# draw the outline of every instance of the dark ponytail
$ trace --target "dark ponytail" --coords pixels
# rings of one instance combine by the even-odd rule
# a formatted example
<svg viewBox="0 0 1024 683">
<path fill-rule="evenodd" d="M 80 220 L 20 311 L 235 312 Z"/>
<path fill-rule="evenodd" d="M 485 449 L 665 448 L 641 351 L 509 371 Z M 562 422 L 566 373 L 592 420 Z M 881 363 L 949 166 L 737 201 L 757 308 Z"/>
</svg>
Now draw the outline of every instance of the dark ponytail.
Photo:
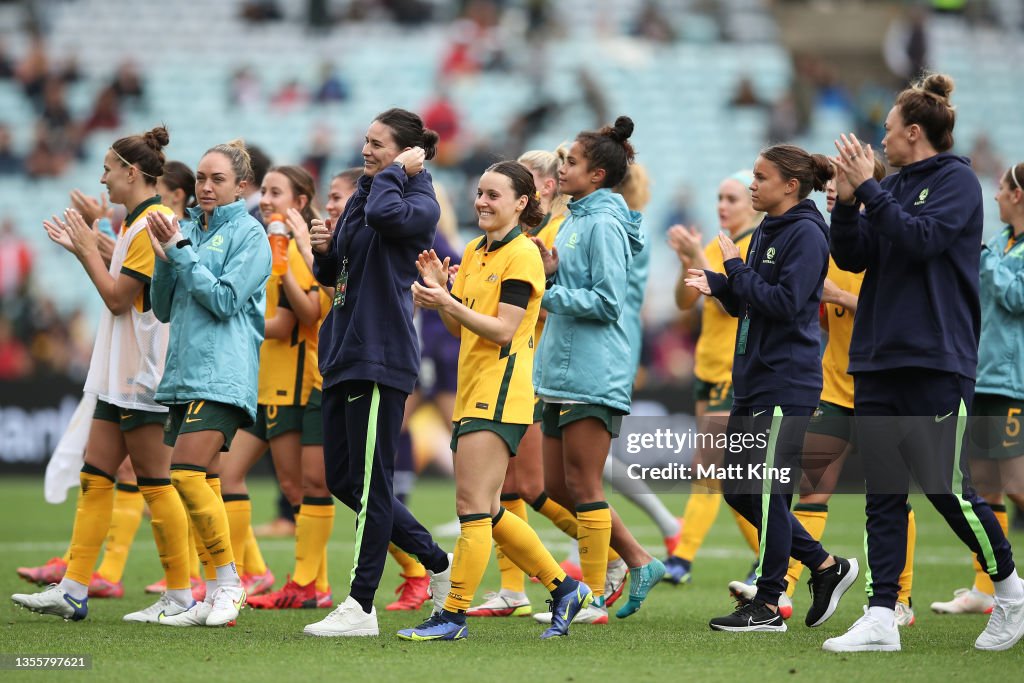
<svg viewBox="0 0 1024 683">
<path fill-rule="evenodd" d="M 775 165 L 784 180 L 795 179 L 799 182 L 799 199 L 804 200 L 812 191 L 823 191 L 828 181 L 834 177 L 835 170 L 831 162 L 826 156 L 819 154 L 811 154 L 797 146 L 782 144 L 763 149 L 759 156 Z"/>
<path fill-rule="evenodd" d="M 124 137 L 119 139 L 112 144 L 111 148 L 122 163 L 128 166 L 136 166 L 142 173 L 147 184 L 154 185 L 157 178 L 163 175 L 166 159 L 162 150 L 170 141 L 168 132 L 165 127 L 159 126 L 143 134 Z"/>
<path fill-rule="evenodd" d="M 400 150 L 411 147 L 421 147 L 425 152 L 425 157 L 428 161 L 435 156 L 439 139 L 438 133 L 434 130 L 425 128 L 422 119 L 415 113 L 399 108 L 392 108 L 376 116 L 375 120 L 386 126 L 391 130 L 393 139 Z"/>
<path fill-rule="evenodd" d="M 955 109 L 950 103 L 949 98 L 954 89 L 954 82 L 951 76 L 943 74 L 930 74 L 901 92 L 896 101 L 905 127 L 916 124 L 920 126 L 929 142 L 936 151 L 941 153 L 952 149 L 954 142 L 953 133 L 956 117 Z"/>
</svg>

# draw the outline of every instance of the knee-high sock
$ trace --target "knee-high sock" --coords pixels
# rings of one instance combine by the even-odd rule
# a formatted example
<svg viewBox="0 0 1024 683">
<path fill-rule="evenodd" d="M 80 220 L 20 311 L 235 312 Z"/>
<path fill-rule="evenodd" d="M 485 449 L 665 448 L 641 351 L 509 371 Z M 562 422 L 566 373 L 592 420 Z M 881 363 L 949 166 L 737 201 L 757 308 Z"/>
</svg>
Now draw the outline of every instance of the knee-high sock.
<svg viewBox="0 0 1024 683">
<path fill-rule="evenodd" d="M 315 581 L 315 591 L 318 593 L 329 593 L 331 592 L 329 580 L 328 567 L 328 553 L 324 552 L 321 557 L 321 561 Z"/>
<path fill-rule="evenodd" d="M 195 527 L 189 517 L 189 523 L 190 537 L 192 538 L 193 546 L 201 568 L 201 576 L 204 580 L 209 581 L 216 579 L 216 570 L 211 557 L 202 539 L 197 532 Z"/>
<path fill-rule="evenodd" d="M 236 559 L 236 567 L 239 574 L 244 575 L 251 573 L 246 563 L 246 546 L 251 528 L 252 510 L 251 500 L 248 494 L 224 494 L 223 499 L 229 525 L 231 543 L 233 554 Z"/>
<path fill-rule="evenodd" d="M 900 586 L 898 594 L 897 601 L 910 606 L 913 581 L 914 567 L 914 555 L 916 544 L 916 519 L 915 514 L 909 502 L 907 503 L 908 518 L 908 524 L 906 554 L 906 559 L 904 567 L 899 580 Z"/>
<path fill-rule="evenodd" d="M 981 592 L 990 595 L 995 595 L 995 589 L 991 578 L 981 567 L 976 558 L 973 561 L 975 572 L 975 576 L 974 587 Z M 1008 519 L 1007 508 L 1005 504 L 992 504 L 991 507 L 996 518 L 1005 535 L 1008 534 Z"/>
<path fill-rule="evenodd" d="M 454 613 L 463 613 L 468 610 L 485 571 L 490 556 L 491 534 L 491 518 L 488 513 L 460 515 L 461 533 L 455 544 L 451 570 L 451 589 L 444 603 L 444 610 Z"/>
<path fill-rule="evenodd" d="M 389 553 L 392 557 L 399 565 L 401 569 L 401 575 L 406 578 L 419 578 L 426 575 L 426 569 L 417 559 L 400 549 L 394 543 L 390 543 L 388 549 Z"/>
<path fill-rule="evenodd" d="M 267 566 L 263 557 L 253 530 L 250 524 L 244 546 L 245 564 L 247 573 L 253 575 L 264 575 L 267 571 Z"/>
<path fill-rule="evenodd" d="M 606 500 L 578 505 L 576 509 L 578 524 L 578 538 L 580 557 L 580 564 L 584 581 L 590 587 L 596 597 L 603 595 L 608 559 L 608 552 L 612 527 L 611 511 Z"/>
<path fill-rule="evenodd" d="M 332 498 L 305 497 L 296 518 L 296 531 L 295 552 L 296 562 L 293 580 L 301 586 L 316 580 L 326 552 L 327 543 L 333 529 L 335 510 Z"/>
<path fill-rule="evenodd" d="M 189 556 L 194 550 L 190 541 L 188 517 L 180 496 L 171 483 L 170 479 L 151 479 L 139 478 L 139 488 L 150 508 L 152 519 L 152 529 L 160 560 L 164 570 L 168 590 L 186 590 L 190 589 L 189 568 Z"/>
<path fill-rule="evenodd" d="M 524 573 L 503 551 L 500 545 L 495 542 L 495 552 L 501 576 L 501 590 L 522 594 L 525 590 Z M 518 494 L 502 494 L 501 499 L 501 505 L 508 511 L 524 521 L 527 521 L 527 506 Z"/>
<path fill-rule="evenodd" d="M 658 527 L 662 536 L 667 538 L 676 536 L 680 531 L 680 524 L 660 499 L 643 480 L 628 478 L 628 465 L 609 453 L 604 470 L 604 478 L 616 488 L 614 489 L 647 514 Z"/>
<path fill-rule="evenodd" d="M 552 592 L 567 576 L 550 553 L 541 542 L 535 531 L 528 523 L 513 514 L 509 514 L 503 507 L 493 518 L 491 532 L 495 542 L 502 547 L 503 551 L 517 566 L 521 571 L 535 577 Z"/>
<path fill-rule="evenodd" d="M 535 510 L 552 521 L 552 523 L 564 533 L 574 539 L 578 536 L 578 523 L 576 517 L 568 510 L 542 493 L 531 505 Z"/>
<path fill-rule="evenodd" d="M 679 542 L 672 554 L 678 558 L 692 562 L 717 517 L 723 498 L 721 492 L 721 483 L 717 480 L 703 479 L 695 482 L 691 490 L 683 516 L 682 531 Z M 709 493 L 697 492 L 706 489 L 714 492 Z"/>
<path fill-rule="evenodd" d="M 116 583 L 121 581 L 129 553 L 142 518 L 143 509 L 145 502 L 136 482 L 118 482 L 115 486 L 115 490 L 111 523 L 104 546 L 103 559 L 97 571 L 99 575 L 108 581 Z"/>
<path fill-rule="evenodd" d="M 68 567 L 64 577 L 78 583 L 88 586 L 110 524 L 113 510 L 115 481 L 113 477 L 86 463 L 80 473 L 80 488 L 70 548 Z"/>
<path fill-rule="evenodd" d="M 201 468 L 186 469 L 180 466 L 172 466 L 171 479 L 173 485 L 181 497 L 192 521 L 196 533 L 209 553 L 214 567 L 220 567 L 232 564 L 234 560 L 230 539 L 230 528 L 223 502 L 206 482 L 206 472 Z"/>
<path fill-rule="evenodd" d="M 794 506 L 793 514 L 812 538 L 821 541 L 827 522 L 828 512 L 828 504 L 811 504 L 799 503 Z M 787 584 L 786 594 L 791 597 L 803 571 L 805 565 L 790 557 L 786 578 Z"/>
</svg>

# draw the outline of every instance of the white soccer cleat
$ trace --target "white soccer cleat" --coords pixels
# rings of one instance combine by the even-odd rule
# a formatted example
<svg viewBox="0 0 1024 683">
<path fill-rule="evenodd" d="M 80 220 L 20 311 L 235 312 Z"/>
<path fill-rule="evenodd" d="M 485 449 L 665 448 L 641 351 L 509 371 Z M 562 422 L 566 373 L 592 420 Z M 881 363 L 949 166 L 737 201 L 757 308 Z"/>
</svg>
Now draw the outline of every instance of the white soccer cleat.
<svg viewBox="0 0 1024 683">
<path fill-rule="evenodd" d="M 211 627 L 224 626 L 236 620 L 240 611 L 245 605 L 247 596 L 244 587 L 240 586 L 219 586 L 213 595 L 212 608 L 206 620 L 206 625 Z"/>
<path fill-rule="evenodd" d="M 596 600 L 580 610 L 571 623 L 575 624 L 608 625 L 608 612 L 607 607 L 598 604 Z M 552 612 L 534 613 L 533 618 L 538 622 L 544 624 L 551 624 L 552 620 Z"/>
<path fill-rule="evenodd" d="M 863 616 L 856 621 L 845 634 L 826 640 L 821 648 L 826 652 L 898 651 L 901 649 L 899 632 L 894 622 L 893 627 L 887 627 L 870 614 L 869 609 L 865 607 Z"/>
<path fill-rule="evenodd" d="M 916 622 L 916 618 L 913 610 L 910 606 L 900 602 L 897 602 L 895 609 L 895 623 L 897 627 L 906 627 L 913 626 Z"/>
<path fill-rule="evenodd" d="M 159 618 L 158 623 L 169 626 L 182 627 L 206 626 L 207 619 L 213 608 L 212 602 L 202 601 L 198 601 L 185 611 L 175 615 Z"/>
<path fill-rule="evenodd" d="M 190 607 L 185 607 L 176 602 L 164 593 L 157 602 L 150 606 L 141 610 L 127 614 L 122 619 L 127 622 L 148 623 L 161 623 L 164 618 L 179 615 L 187 611 Z"/>
<path fill-rule="evenodd" d="M 531 603 L 525 595 L 521 597 L 511 595 L 507 595 L 502 592 L 485 594 L 485 601 L 481 604 L 466 611 L 466 617 L 498 617 L 529 616 L 532 611 Z"/>
<path fill-rule="evenodd" d="M 369 614 L 365 613 L 359 603 L 350 596 L 322 620 L 304 627 L 304 634 L 323 637 L 346 637 L 375 636 L 379 635 L 376 611 L 374 607 Z"/>
<path fill-rule="evenodd" d="M 1005 601 L 996 596 L 989 621 L 985 629 L 976 640 L 975 645 L 976 649 L 990 651 L 998 651 L 1007 650 L 1019 641 L 1024 635 L 1024 599 L 1015 601 Z"/>
<path fill-rule="evenodd" d="M 32 594 L 13 594 L 11 597 L 14 604 L 39 614 L 52 615 L 60 617 L 66 620 L 77 621 L 85 619 L 88 613 L 87 597 L 80 601 L 75 599 L 57 584 L 50 584 L 46 590 Z"/>
<path fill-rule="evenodd" d="M 447 554 L 448 562 L 448 568 L 442 572 L 436 573 L 428 572 L 430 576 L 429 593 L 433 601 L 433 605 L 432 614 L 439 614 L 443 609 L 445 601 L 451 589 L 451 571 L 453 559 L 453 554 Z"/>
<path fill-rule="evenodd" d="M 629 569 L 625 561 L 620 558 L 607 564 L 604 590 L 605 602 L 606 607 L 610 606 L 616 602 L 621 595 L 626 584 L 626 580 L 629 574 Z"/>
<path fill-rule="evenodd" d="M 993 610 L 994 602 L 992 596 L 983 593 L 972 587 L 972 589 L 962 588 L 955 590 L 953 600 L 945 602 L 932 602 L 931 607 L 932 611 L 941 614 L 990 614 Z"/>
</svg>

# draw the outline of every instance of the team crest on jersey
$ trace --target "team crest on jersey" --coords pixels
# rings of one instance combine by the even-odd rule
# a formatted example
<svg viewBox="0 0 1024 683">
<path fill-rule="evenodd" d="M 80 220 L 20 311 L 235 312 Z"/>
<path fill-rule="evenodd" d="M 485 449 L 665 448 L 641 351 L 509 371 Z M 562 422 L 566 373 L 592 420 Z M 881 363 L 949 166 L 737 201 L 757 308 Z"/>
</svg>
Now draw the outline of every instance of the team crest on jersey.
<svg viewBox="0 0 1024 683">
<path fill-rule="evenodd" d="M 224 241 L 224 239 L 222 235 L 219 234 L 214 236 L 210 241 L 209 245 L 209 249 L 213 251 L 222 252 L 220 248 Z"/>
<path fill-rule="evenodd" d="M 919 206 L 925 203 L 927 198 L 929 195 L 929 188 L 924 188 L 919 194 L 918 199 L 913 206 Z"/>
<path fill-rule="evenodd" d="M 496 273 L 492 273 L 486 280 L 486 282 L 491 283 L 496 282 L 498 281 L 498 277 Z"/>
<path fill-rule="evenodd" d="M 775 264 L 776 249 L 773 247 L 769 247 L 763 260 L 762 263 L 771 264 Z"/>
<path fill-rule="evenodd" d="M 575 249 L 578 242 L 578 233 L 573 232 L 568 240 L 567 247 Z"/>
</svg>

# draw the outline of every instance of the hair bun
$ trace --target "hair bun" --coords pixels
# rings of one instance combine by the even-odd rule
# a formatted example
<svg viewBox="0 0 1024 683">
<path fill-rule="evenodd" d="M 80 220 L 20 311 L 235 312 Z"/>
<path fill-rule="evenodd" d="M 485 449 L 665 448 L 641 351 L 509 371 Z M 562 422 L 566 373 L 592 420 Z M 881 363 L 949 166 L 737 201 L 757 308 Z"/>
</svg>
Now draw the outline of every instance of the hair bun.
<svg viewBox="0 0 1024 683">
<path fill-rule="evenodd" d="M 626 116 L 617 117 L 611 130 L 611 135 L 617 142 L 624 142 L 630 138 L 634 130 L 634 122 L 630 117 Z"/>
<path fill-rule="evenodd" d="M 827 156 L 819 154 L 811 154 L 813 181 L 812 187 L 816 191 L 824 191 L 827 182 L 835 176 L 835 168 L 833 164 Z"/>
<path fill-rule="evenodd" d="M 163 126 L 158 126 L 143 134 L 143 138 L 146 144 L 154 150 L 159 151 L 168 144 L 170 140 L 168 130 Z"/>
<path fill-rule="evenodd" d="M 954 90 L 955 85 L 952 77 L 945 74 L 934 73 L 927 76 L 920 83 L 920 87 L 924 90 L 943 99 L 948 99 Z"/>
</svg>

